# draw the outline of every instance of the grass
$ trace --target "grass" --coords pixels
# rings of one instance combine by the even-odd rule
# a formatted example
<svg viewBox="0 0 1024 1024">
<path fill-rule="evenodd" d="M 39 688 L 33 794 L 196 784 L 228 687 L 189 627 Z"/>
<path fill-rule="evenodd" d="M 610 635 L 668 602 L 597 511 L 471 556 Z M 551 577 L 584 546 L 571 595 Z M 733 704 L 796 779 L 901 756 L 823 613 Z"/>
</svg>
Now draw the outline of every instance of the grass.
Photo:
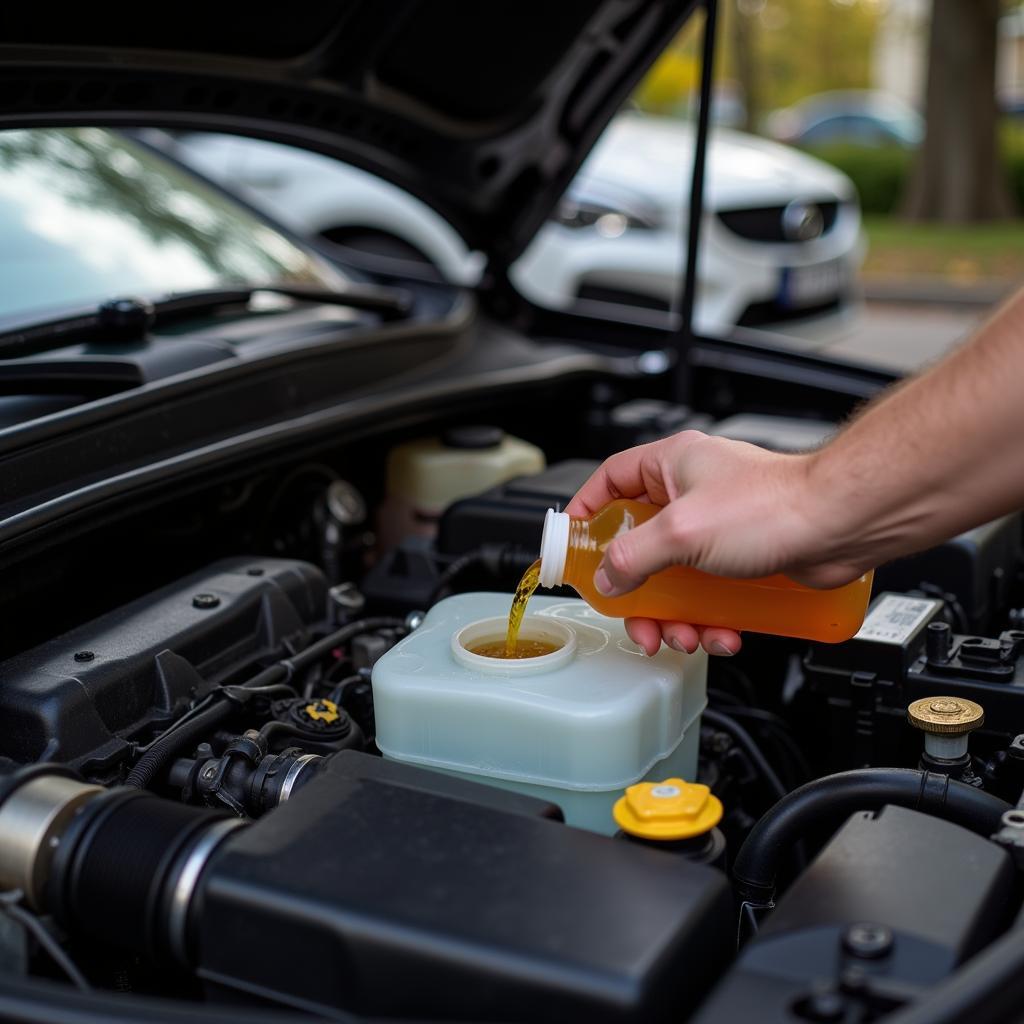
<svg viewBox="0 0 1024 1024">
<path fill-rule="evenodd" d="M 965 286 L 982 282 L 1024 282 L 1024 220 L 957 226 L 907 223 L 894 217 L 869 216 L 863 221 L 870 245 L 862 274 L 869 278 L 941 277 L 953 284 Z"/>
</svg>

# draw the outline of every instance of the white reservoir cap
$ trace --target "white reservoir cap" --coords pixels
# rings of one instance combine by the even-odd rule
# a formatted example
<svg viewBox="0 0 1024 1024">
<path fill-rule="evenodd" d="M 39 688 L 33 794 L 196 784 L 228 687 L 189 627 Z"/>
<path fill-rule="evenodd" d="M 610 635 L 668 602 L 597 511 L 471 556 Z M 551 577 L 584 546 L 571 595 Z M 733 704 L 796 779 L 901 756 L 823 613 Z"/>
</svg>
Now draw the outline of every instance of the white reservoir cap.
<svg viewBox="0 0 1024 1024">
<path fill-rule="evenodd" d="M 553 509 L 548 509 L 545 518 L 541 542 L 540 557 L 541 563 L 539 581 L 541 586 L 549 588 L 561 585 L 563 581 L 568 548 L 571 517 L 567 513 L 557 512 Z"/>
</svg>

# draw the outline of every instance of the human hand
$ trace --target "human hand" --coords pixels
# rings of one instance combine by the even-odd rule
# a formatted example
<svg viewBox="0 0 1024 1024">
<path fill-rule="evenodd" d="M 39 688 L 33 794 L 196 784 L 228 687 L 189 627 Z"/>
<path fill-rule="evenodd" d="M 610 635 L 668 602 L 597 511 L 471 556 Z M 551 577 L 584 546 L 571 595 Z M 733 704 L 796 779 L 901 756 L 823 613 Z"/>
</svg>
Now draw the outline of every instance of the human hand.
<svg viewBox="0 0 1024 1024">
<path fill-rule="evenodd" d="M 772 453 L 747 443 L 688 431 L 616 454 L 605 461 L 565 508 L 570 515 L 588 517 L 615 498 L 630 498 L 665 506 L 655 517 L 612 541 L 595 576 L 595 587 L 611 597 L 637 588 L 648 576 L 672 565 L 685 565 L 719 575 L 748 578 L 783 572 L 808 586 L 835 587 L 856 578 L 865 570 L 831 554 L 830 514 L 808 484 L 809 456 Z M 676 649 L 693 652 L 700 643 L 710 654 L 731 655 L 739 651 L 741 640 L 737 631 L 698 624 L 627 618 L 626 629 L 633 640 L 653 656 L 663 641 Z"/>
</svg>

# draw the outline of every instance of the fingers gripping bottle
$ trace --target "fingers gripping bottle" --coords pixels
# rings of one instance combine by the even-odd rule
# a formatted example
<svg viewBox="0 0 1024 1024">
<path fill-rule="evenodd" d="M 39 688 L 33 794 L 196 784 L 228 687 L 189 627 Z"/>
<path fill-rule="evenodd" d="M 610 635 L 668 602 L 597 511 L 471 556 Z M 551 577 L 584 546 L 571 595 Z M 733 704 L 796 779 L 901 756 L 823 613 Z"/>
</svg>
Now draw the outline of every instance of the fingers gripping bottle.
<svg viewBox="0 0 1024 1024">
<path fill-rule="evenodd" d="M 548 588 L 568 583 L 599 613 L 619 618 L 636 616 L 714 626 L 827 642 L 841 642 L 853 636 L 862 625 L 870 595 L 872 572 L 837 589 L 813 589 L 780 575 L 751 579 L 736 579 L 717 576 L 693 568 L 674 566 L 650 576 L 637 590 L 611 598 L 600 593 L 594 585 L 594 574 L 611 539 L 658 514 L 659 506 L 628 500 L 614 500 L 587 520 L 548 510 L 541 545 L 540 585 Z"/>
</svg>

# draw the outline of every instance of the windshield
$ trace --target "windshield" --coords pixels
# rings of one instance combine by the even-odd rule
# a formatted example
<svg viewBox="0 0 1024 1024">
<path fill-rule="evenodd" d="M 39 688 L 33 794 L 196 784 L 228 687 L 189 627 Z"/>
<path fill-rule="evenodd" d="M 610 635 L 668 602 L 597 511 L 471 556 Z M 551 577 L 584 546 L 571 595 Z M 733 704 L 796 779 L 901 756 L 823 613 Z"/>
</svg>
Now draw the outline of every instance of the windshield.
<svg viewBox="0 0 1024 1024">
<path fill-rule="evenodd" d="M 329 288 L 337 283 L 340 275 L 240 205 L 143 146 L 113 132 L 88 128 L 68 130 L 17 130 L 0 132 L 0 318 L 50 314 L 131 294 L 156 300 L 174 292 L 279 284 L 300 284 Z"/>
</svg>

